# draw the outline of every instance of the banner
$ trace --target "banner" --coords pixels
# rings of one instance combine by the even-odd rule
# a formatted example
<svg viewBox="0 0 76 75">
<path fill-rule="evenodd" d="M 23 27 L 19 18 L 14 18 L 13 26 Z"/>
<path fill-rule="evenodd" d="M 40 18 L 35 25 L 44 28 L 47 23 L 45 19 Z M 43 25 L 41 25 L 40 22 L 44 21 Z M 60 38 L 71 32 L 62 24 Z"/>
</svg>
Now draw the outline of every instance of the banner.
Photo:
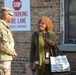
<svg viewBox="0 0 76 75">
<path fill-rule="evenodd" d="M 14 15 L 10 23 L 7 24 L 11 27 L 12 32 L 13 31 L 29 31 L 30 29 L 30 0 L 9 0 L 9 2 L 6 0 L 4 0 L 4 6 L 7 7 L 11 8 L 14 14 Z"/>
</svg>

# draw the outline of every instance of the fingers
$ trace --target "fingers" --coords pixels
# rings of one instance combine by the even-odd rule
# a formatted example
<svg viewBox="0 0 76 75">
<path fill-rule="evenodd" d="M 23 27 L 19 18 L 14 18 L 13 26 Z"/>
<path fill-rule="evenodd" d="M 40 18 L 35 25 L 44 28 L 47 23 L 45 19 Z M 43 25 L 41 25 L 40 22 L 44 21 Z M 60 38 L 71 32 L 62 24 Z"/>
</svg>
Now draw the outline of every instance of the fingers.
<svg viewBox="0 0 76 75">
<path fill-rule="evenodd" d="M 51 41 L 50 42 L 50 43 L 53 47 L 55 44 L 55 42 Z"/>
<path fill-rule="evenodd" d="M 14 53 L 12 55 L 13 58 L 17 57 L 17 54 L 14 50 Z"/>
</svg>

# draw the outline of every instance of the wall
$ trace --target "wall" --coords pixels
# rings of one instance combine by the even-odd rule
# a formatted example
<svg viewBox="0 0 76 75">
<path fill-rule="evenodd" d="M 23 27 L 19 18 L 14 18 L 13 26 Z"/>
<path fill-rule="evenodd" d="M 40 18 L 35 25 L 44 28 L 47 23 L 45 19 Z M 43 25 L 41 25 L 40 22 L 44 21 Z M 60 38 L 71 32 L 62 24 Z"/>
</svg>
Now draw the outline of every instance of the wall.
<svg viewBox="0 0 76 75">
<path fill-rule="evenodd" d="M 52 19 L 54 27 L 53 30 L 55 32 L 56 36 L 56 40 L 57 44 L 60 44 L 61 43 L 60 30 L 60 0 L 30 0 L 31 2 L 30 1 L 31 5 L 30 3 L 31 11 L 31 31 L 21 31 L 23 32 L 17 31 L 16 32 L 14 31 L 12 32 L 14 36 L 15 42 L 15 48 L 18 54 L 17 58 L 15 58 L 12 62 L 12 75 L 26 75 L 26 71 L 25 67 L 27 62 L 29 61 L 29 57 L 30 45 L 31 41 L 29 40 L 31 40 L 31 36 L 33 32 L 37 31 L 37 23 L 38 19 L 42 16 L 46 16 Z M 62 52 L 60 53 L 65 54 L 67 55 L 69 60 L 71 64 L 71 69 L 74 70 L 76 69 L 75 61 L 76 59 L 73 57 L 75 57 L 75 53 L 67 52 Z M 69 73 L 62 73 L 58 74 L 60 73 L 56 73 L 53 75 L 69 75 Z M 0 7 L 2 7 L 4 3 L 3 0 L 0 0 Z"/>
</svg>

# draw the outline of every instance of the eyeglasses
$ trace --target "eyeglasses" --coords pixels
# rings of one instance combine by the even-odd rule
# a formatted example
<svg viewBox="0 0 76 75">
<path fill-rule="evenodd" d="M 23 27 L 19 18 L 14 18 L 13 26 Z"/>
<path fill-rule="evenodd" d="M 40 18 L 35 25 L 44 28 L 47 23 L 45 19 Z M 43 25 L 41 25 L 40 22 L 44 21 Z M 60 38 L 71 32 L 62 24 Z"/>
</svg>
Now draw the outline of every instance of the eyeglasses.
<svg viewBox="0 0 76 75">
<path fill-rule="evenodd" d="M 37 24 L 41 25 L 39 24 L 43 25 L 46 24 L 44 22 L 40 22 Z"/>
</svg>

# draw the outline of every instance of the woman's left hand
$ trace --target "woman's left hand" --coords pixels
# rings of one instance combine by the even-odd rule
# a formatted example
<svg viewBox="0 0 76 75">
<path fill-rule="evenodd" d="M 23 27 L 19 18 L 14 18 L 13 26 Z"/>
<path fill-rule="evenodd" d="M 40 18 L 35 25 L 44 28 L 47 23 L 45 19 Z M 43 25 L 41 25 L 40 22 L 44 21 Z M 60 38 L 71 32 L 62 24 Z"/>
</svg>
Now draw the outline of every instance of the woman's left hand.
<svg viewBox="0 0 76 75">
<path fill-rule="evenodd" d="M 50 44 L 53 46 L 55 46 L 55 42 L 50 40 Z"/>
</svg>

